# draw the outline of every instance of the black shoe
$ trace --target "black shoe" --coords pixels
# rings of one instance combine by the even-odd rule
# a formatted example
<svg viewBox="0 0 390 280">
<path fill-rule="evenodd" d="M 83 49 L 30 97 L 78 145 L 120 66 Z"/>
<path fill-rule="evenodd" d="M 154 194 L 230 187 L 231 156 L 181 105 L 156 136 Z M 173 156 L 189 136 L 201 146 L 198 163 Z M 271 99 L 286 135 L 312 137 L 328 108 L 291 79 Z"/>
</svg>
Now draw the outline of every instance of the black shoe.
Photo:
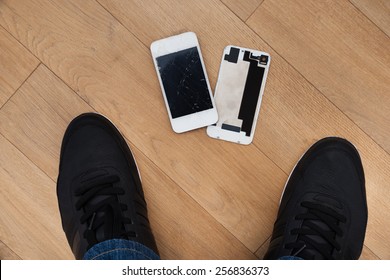
<svg viewBox="0 0 390 280">
<path fill-rule="evenodd" d="M 138 242 L 148 247 L 158 254 L 156 245 L 147 216 L 147 208 L 136 163 L 124 139 L 112 123 L 103 116 L 93 113 L 86 113 L 75 118 L 68 127 L 65 133 L 61 149 L 59 173 L 57 184 L 57 193 L 63 228 L 66 234 L 67 239 L 76 259 L 82 259 L 87 250 L 97 243 L 111 239 L 126 239 Z"/>
<path fill-rule="evenodd" d="M 366 198 L 364 174 L 362 164 L 358 153 L 354 146 L 346 140 L 340 138 L 333 137 L 323 139 L 314 144 L 303 156 L 294 169 L 286 185 L 273 231 L 269 248 L 263 259 L 276 259 L 286 256 L 294 256 L 305 259 L 358 259 L 362 250 L 368 215 Z"/>
</svg>

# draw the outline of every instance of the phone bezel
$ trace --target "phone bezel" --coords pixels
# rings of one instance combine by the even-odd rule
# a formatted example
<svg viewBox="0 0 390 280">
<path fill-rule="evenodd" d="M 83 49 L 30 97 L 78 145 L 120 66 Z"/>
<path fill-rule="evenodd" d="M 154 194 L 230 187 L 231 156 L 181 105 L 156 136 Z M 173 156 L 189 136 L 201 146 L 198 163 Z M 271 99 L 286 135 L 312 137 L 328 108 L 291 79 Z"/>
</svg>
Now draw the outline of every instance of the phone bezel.
<svg viewBox="0 0 390 280">
<path fill-rule="evenodd" d="M 180 133 L 207 126 L 216 123 L 218 119 L 218 116 L 210 85 L 203 59 L 198 40 L 194 32 L 188 32 L 158 40 L 153 42 L 150 47 L 153 59 L 153 61 L 158 78 L 164 100 L 172 128 L 176 133 Z M 158 67 L 156 58 L 183 50 L 187 49 L 196 47 L 198 51 L 210 97 L 212 104 L 212 108 L 199 112 L 175 118 L 172 117 L 165 91 Z"/>
</svg>

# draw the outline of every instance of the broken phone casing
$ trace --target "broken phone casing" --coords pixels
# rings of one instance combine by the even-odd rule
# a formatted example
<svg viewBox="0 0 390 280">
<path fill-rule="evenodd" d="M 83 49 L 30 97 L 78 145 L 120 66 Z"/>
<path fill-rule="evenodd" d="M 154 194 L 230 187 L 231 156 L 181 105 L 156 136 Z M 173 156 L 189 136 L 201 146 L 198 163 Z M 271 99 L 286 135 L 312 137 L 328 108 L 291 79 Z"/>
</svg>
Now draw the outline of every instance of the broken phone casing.
<svg viewBox="0 0 390 280">
<path fill-rule="evenodd" d="M 216 106 L 218 113 L 218 123 L 207 127 L 207 133 L 210 137 L 246 145 L 252 142 L 259 113 L 270 63 L 270 55 L 264 52 L 233 46 L 227 46 L 224 50 L 214 97 Z"/>
</svg>

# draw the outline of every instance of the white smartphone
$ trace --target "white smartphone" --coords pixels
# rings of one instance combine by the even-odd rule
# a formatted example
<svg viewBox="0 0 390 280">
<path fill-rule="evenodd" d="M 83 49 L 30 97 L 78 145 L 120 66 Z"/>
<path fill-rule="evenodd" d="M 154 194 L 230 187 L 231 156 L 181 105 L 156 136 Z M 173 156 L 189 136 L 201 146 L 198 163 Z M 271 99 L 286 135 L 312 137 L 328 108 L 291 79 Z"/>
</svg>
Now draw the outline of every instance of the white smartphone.
<svg viewBox="0 0 390 280">
<path fill-rule="evenodd" d="M 211 137 L 241 144 L 250 144 L 253 139 L 265 85 L 271 59 L 269 54 L 260 51 L 233 46 L 228 46 L 224 49 L 215 92 L 215 101 L 219 116 L 219 119 L 217 123 L 207 128 L 207 134 Z"/>
<path fill-rule="evenodd" d="M 206 72 L 199 45 L 196 35 L 192 31 L 181 34 L 156 41 L 151 44 L 151 52 L 171 124 L 174 131 L 179 133 L 210 125 L 218 121 L 218 117 L 208 78 Z"/>
</svg>

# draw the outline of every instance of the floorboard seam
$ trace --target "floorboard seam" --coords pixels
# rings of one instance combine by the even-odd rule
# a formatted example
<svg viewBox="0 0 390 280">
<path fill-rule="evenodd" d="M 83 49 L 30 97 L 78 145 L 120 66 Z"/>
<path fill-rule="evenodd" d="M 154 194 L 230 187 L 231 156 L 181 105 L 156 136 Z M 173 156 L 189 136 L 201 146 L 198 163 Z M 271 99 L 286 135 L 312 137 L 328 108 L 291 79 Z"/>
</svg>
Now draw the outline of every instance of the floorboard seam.
<svg viewBox="0 0 390 280">
<path fill-rule="evenodd" d="M 248 28 L 249 28 L 261 39 L 269 46 L 272 51 L 273 51 L 291 67 L 312 87 L 327 100 L 331 104 L 343 115 L 355 125 L 357 129 L 365 135 L 375 143 L 380 149 L 381 150 L 389 156 L 390 156 L 390 150 L 389 152 L 383 147 L 363 129 L 353 120 L 346 114 L 331 100 L 319 89 L 303 74 L 288 61 L 288 60 L 272 47 L 268 41 L 264 39 L 264 38 L 248 25 L 246 24 Z"/>
<path fill-rule="evenodd" d="M 385 35 L 389 38 L 390 38 L 390 36 L 387 34 L 385 30 L 384 30 L 379 26 L 368 16 L 358 7 L 352 2 L 350 1 L 352 0 L 347 1 L 361 14 L 365 17 L 374 25 Z"/>
<path fill-rule="evenodd" d="M 38 64 L 26 78 L 13 93 L 4 103 L 1 107 L 0 105 L 0 112 L 3 108 L 12 98 L 26 82 L 38 68 L 42 63 L 40 61 Z"/>
</svg>

